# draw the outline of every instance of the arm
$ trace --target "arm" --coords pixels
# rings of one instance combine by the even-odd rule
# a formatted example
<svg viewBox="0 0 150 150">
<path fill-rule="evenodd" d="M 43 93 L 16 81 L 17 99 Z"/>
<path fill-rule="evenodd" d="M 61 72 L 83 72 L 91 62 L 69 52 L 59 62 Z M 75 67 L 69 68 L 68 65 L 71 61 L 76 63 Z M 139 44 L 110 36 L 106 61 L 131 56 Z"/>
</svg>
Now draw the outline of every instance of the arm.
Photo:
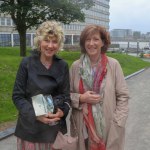
<svg viewBox="0 0 150 150">
<path fill-rule="evenodd" d="M 80 96 L 79 92 L 77 92 L 77 90 L 75 88 L 75 79 L 76 81 L 75 76 L 79 75 L 78 74 L 78 72 L 75 62 L 74 62 L 71 67 L 70 70 L 69 74 L 70 72 L 70 89 L 71 99 L 71 103 L 72 107 L 78 109 L 82 109 L 82 106 L 81 108 L 79 100 Z M 79 82 L 78 80 L 77 82 Z"/>
<path fill-rule="evenodd" d="M 80 83 L 79 67 L 76 61 L 75 64 L 74 62 L 70 69 L 70 86 L 71 98 L 72 106 L 77 109 L 81 110 L 82 108 L 82 106 L 81 105 L 85 103 L 94 104 L 99 103 L 99 102 L 101 99 L 99 94 L 97 94 L 93 91 L 89 91 L 89 90 L 83 92 L 85 93 L 81 94 L 79 92 L 79 81 Z"/>
<path fill-rule="evenodd" d="M 20 64 L 20 65 L 17 72 L 16 79 L 14 85 L 14 87 L 12 97 L 13 102 L 18 110 L 20 115 L 26 120 L 31 123 L 35 123 L 34 122 L 36 119 L 35 115 L 34 110 L 31 103 L 26 99 L 26 89 L 28 76 L 28 72 L 27 65 L 29 60 L 28 58 L 24 58 Z"/>
<path fill-rule="evenodd" d="M 59 95 L 54 97 L 54 101 L 56 101 L 53 103 L 57 102 L 58 108 L 63 111 L 63 118 L 67 118 L 66 117 L 69 111 L 70 107 L 70 89 L 69 74 L 69 69 L 67 64 L 65 64 L 64 71 L 64 75 L 62 80 L 63 80 L 62 84 L 60 86 L 59 84 L 59 89 L 58 91 Z"/>
<path fill-rule="evenodd" d="M 117 62 L 115 70 L 115 83 L 116 99 L 116 108 L 114 116 L 114 118 L 118 125 L 124 127 L 125 125 L 128 114 L 128 107 L 129 93 L 126 82 L 124 78 L 124 77 L 120 64 Z"/>
</svg>

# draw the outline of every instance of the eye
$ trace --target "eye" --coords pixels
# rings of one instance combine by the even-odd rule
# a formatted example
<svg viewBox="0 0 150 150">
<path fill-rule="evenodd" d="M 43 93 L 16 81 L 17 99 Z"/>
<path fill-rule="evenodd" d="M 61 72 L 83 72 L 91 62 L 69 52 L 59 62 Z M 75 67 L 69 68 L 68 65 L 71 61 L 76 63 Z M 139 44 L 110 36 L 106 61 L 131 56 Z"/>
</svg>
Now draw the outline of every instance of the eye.
<svg viewBox="0 0 150 150">
<path fill-rule="evenodd" d="M 86 39 L 87 42 L 91 40 L 90 39 Z"/>
<path fill-rule="evenodd" d="M 45 42 L 49 42 L 49 40 L 48 39 L 44 39 Z"/>
<path fill-rule="evenodd" d="M 51 41 L 56 44 L 59 42 L 56 40 Z"/>
</svg>

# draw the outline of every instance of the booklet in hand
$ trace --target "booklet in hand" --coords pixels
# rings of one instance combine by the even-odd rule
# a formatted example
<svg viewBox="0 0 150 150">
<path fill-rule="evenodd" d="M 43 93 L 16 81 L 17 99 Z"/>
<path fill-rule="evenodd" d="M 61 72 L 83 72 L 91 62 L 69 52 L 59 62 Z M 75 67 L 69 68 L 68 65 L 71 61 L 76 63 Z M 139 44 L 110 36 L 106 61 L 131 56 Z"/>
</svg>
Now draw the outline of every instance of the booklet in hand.
<svg viewBox="0 0 150 150">
<path fill-rule="evenodd" d="M 49 112 L 53 113 L 54 111 L 54 107 L 53 100 L 51 95 L 43 96 L 43 94 L 39 94 L 37 95 L 32 97 L 32 102 L 33 106 L 36 116 L 39 116 L 47 114 Z"/>
</svg>

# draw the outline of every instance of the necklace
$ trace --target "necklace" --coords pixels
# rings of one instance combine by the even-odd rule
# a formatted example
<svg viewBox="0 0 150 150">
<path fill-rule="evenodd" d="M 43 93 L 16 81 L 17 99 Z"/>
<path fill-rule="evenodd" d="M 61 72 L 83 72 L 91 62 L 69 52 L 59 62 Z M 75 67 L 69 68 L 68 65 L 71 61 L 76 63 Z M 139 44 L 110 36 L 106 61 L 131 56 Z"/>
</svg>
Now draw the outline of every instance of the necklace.
<svg viewBox="0 0 150 150">
<path fill-rule="evenodd" d="M 48 70 L 50 68 L 51 64 L 50 62 L 45 62 L 41 61 L 41 62 Z"/>
<path fill-rule="evenodd" d="M 50 68 L 51 64 L 43 63 L 42 63 L 46 68 Z"/>
</svg>

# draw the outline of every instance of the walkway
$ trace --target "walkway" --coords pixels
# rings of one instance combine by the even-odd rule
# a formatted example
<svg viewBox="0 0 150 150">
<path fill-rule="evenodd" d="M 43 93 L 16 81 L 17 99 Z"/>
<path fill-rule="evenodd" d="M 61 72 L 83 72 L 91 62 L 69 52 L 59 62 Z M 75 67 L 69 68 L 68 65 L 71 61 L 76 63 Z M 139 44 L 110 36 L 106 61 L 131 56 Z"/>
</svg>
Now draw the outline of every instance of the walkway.
<svg viewBox="0 0 150 150">
<path fill-rule="evenodd" d="M 127 83 L 130 91 L 130 96 L 131 98 L 129 102 L 130 111 L 129 113 L 129 117 L 127 121 L 126 139 L 125 150 L 149 150 L 150 148 L 150 68 L 148 69 L 147 69 L 143 72 L 139 73 L 139 74 L 127 79 Z M 10 137 L 1 141 L 0 142 L 0 150 L 16 150 L 16 140 L 13 135 Z"/>
<path fill-rule="evenodd" d="M 149 150 L 150 148 L 150 68 L 143 72 L 133 77 L 128 79 L 127 82 L 130 92 L 130 96 L 131 98 L 129 102 L 130 111 L 129 112 L 129 116 L 127 121 L 126 140 L 126 145 L 125 150 Z"/>
</svg>

